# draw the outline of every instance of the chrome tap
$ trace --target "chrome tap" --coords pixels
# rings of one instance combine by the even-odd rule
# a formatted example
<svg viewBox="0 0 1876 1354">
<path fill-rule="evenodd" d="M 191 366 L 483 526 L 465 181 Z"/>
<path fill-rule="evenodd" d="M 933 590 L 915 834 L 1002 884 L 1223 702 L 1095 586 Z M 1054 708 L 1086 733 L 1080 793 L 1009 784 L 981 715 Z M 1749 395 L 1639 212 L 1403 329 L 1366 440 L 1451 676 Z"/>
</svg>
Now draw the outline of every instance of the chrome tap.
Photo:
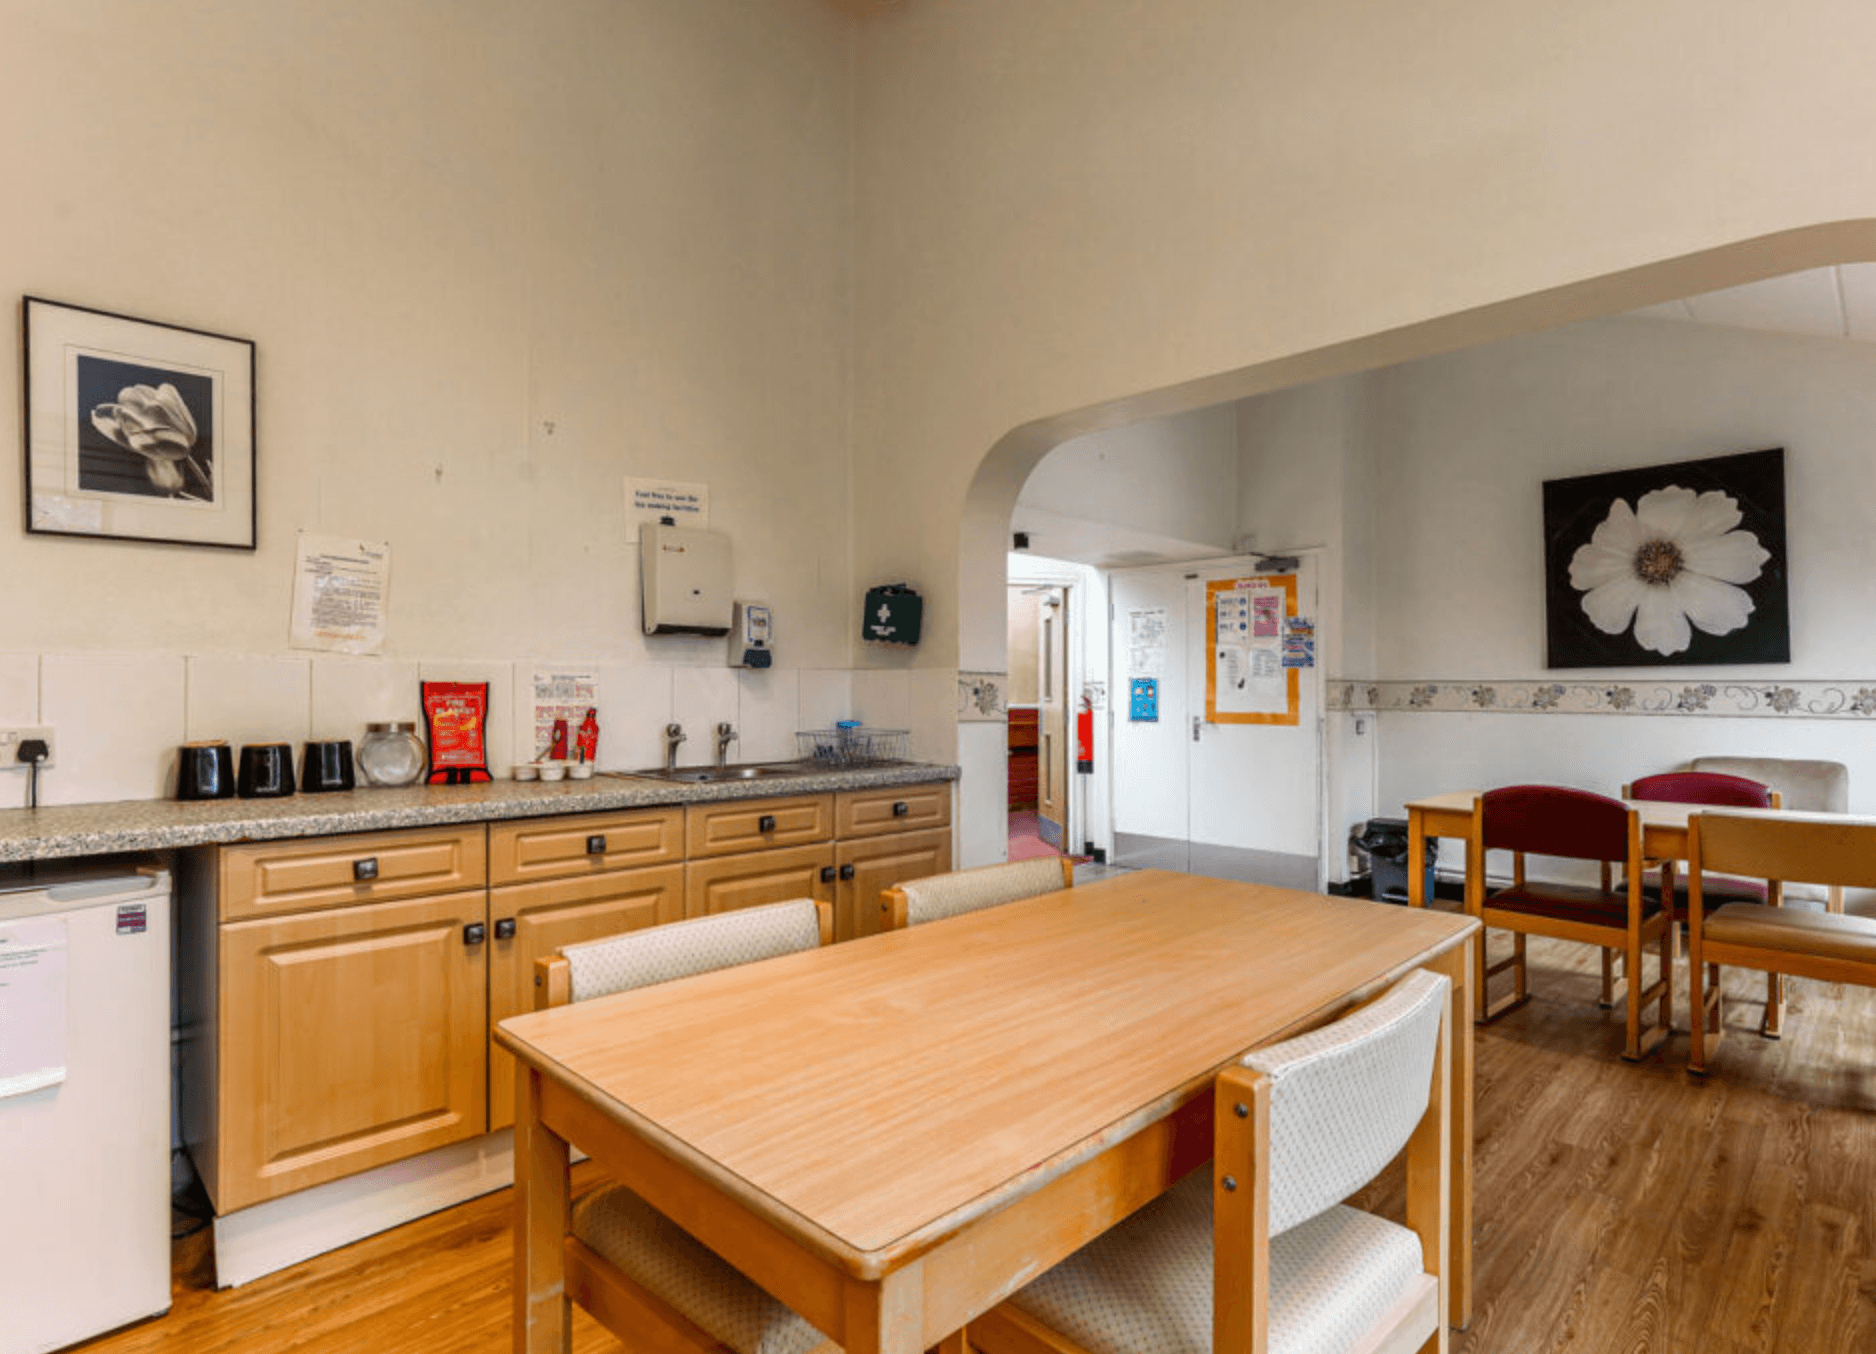
<svg viewBox="0 0 1876 1354">
<path fill-rule="evenodd" d="M 727 752 L 730 742 L 739 740 L 739 736 L 728 721 L 717 723 L 716 730 L 716 765 L 720 768 L 726 766 Z"/>
<path fill-rule="evenodd" d="M 667 725 L 664 733 L 665 741 L 665 768 L 667 772 L 676 770 L 677 747 L 688 738 L 679 723 L 673 722 Z"/>
</svg>

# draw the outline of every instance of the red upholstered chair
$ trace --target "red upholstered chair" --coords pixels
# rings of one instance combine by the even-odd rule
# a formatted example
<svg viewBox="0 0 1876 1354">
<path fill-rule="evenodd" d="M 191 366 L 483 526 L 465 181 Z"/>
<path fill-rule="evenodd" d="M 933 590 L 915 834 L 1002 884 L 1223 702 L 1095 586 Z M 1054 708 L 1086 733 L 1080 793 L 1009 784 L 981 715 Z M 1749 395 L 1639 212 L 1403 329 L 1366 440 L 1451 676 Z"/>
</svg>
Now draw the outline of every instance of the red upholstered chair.
<svg viewBox="0 0 1876 1354">
<path fill-rule="evenodd" d="M 1685 771 L 1646 776 L 1623 788 L 1624 800 L 1683 803 L 1717 807 L 1775 809 L 1782 805 L 1781 794 L 1764 783 L 1741 776 L 1713 772 Z M 1687 901 L 1676 887 L 1677 862 L 1670 860 L 1648 870 L 1644 878 L 1644 893 L 1661 900 L 1670 919 L 1670 953 L 1678 959 L 1680 927 L 1688 921 Z M 1766 881 L 1708 874 L 1705 884 L 1708 911 L 1734 903 L 1763 905 L 1778 901 Z M 1767 1009 L 1762 1031 L 1769 1039 L 1780 1037 L 1783 1001 L 1780 975 L 1767 974 Z"/>
<path fill-rule="evenodd" d="M 1618 799 L 1562 787 L 1514 786 L 1485 792 L 1476 803 L 1473 840 L 1482 846 L 1467 861 L 1467 907 L 1485 926 L 1514 931 L 1513 956 L 1488 968 L 1484 928 L 1475 939 L 1475 1015 L 1480 1022 L 1493 1019 L 1528 999 L 1526 936 L 1536 934 L 1622 951 L 1626 962 L 1626 1059 L 1637 1060 L 1665 1039 L 1671 1028 L 1672 987 L 1665 911 L 1643 895 L 1640 824 L 1637 812 Z M 1533 855 L 1596 862 L 1604 866 L 1602 887 L 1536 882 L 1527 876 L 1526 857 Z M 1487 892 L 1485 855 L 1494 849 L 1512 851 L 1514 878 L 1510 887 Z M 1652 941 L 1659 947 L 1659 969 L 1655 983 L 1642 986 L 1642 950 Z M 1515 990 L 1493 1004 L 1487 989 L 1491 979 L 1509 968 L 1515 974 Z M 1658 1002 L 1658 1014 L 1651 1029 L 1642 1030 L 1643 1009 Z M 1610 887 L 1608 866 L 1623 866 L 1623 885 Z"/>
</svg>

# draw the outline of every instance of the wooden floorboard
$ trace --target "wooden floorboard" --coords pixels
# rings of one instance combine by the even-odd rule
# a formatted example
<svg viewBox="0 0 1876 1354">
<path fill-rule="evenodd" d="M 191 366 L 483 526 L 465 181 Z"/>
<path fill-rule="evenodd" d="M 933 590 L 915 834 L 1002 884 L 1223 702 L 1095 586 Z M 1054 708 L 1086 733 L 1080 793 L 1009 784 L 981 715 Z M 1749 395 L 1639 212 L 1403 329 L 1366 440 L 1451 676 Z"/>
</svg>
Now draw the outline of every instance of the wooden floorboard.
<svg viewBox="0 0 1876 1354">
<path fill-rule="evenodd" d="M 1532 939 L 1532 1002 L 1477 1032 L 1476 1262 L 1479 1285 L 1473 1327 L 1453 1339 L 1454 1354 L 1868 1354 L 1876 1350 L 1876 991 L 1791 980 L 1785 1039 L 1761 1040 L 1762 976 L 1728 973 L 1728 1031 L 1703 1082 L 1687 1075 L 1684 1032 L 1639 1065 L 1622 1062 L 1623 1018 L 1597 1008 L 1598 968 L 1593 949 Z M 88 1354 L 493 1354 L 510 1349 L 509 1196 L 503 1191 L 228 1292 L 213 1292 L 206 1236 L 178 1245 L 175 1310 L 168 1316 L 82 1346 Z M 612 1354 L 624 1347 L 577 1311 L 574 1348 L 580 1354 Z M 1402 1182 L 1396 1167 L 1357 1199 L 1385 1213 L 1401 1207 Z M 1680 963 L 1675 1023 L 1686 1029 L 1685 961 Z M 577 1168 L 575 1184 L 593 1181 L 590 1166 Z"/>
</svg>

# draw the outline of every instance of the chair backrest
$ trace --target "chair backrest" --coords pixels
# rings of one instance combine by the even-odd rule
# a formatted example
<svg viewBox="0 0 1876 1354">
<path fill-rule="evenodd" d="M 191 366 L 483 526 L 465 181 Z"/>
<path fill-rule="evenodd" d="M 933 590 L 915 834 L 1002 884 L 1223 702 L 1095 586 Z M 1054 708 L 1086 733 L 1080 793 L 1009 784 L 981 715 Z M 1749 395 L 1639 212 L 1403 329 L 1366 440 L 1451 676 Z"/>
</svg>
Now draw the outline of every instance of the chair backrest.
<svg viewBox="0 0 1876 1354">
<path fill-rule="evenodd" d="M 1690 872 L 1710 871 L 1776 881 L 1856 887 L 1876 887 L 1876 819 L 1829 814 L 1765 818 L 1730 815 L 1723 812 L 1703 812 L 1694 816 L 1695 833 L 1690 834 Z"/>
<path fill-rule="evenodd" d="M 905 925 L 917 925 L 1060 890 L 1072 885 L 1072 862 L 1065 857 L 1042 857 L 932 876 L 899 884 L 896 890 L 905 898 Z"/>
<path fill-rule="evenodd" d="M 1625 798 L 1644 801 L 1684 803 L 1743 808 L 1773 808 L 1779 794 L 1762 782 L 1736 775 L 1702 771 L 1684 771 L 1657 774 L 1640 778 L 1627 788 Z"/>
<path fill-rule="evenodd" d="M 1485 848 L 1594 861 L 1625 861 L 1629 854 L 1632 812 L 1622 801 L 1589 792 L 1562 787 L 1523 785 L 1486 791 L 1481 802 L 1483 841 Z"/>
<path fill-rule="evenodd" d="M 1244 1057 L 1243 1065 L 1270 1078 L 1269 1233 L 1273 1237 L 1339 1203 L 1381 1171 L 1407 1143 L 1427 1109 L 1442 1017 L 1449 1004 L 1450 982 L 1442 976 L 1418 969 L 1375 1002 L 1331 1025 Z"/>
<path fill-rule="evenodd" d="M 651 927 L 595 941 L 564 946 L 561 951 L 570 972 L 570 999 L 576 1002 L 817 947 L 822 943 L 822 905 L 811 899 L 801 899 Z"/>
<path fill-rule="evenodd" d="M 1721 773 L 1755 780 L 1780 793 L 1783 809 L 1804 812 L 1844 813 L 1848 811 L 1849 771 L 1845 764 L 1832 761 L 1753 757 L 1696 757 L 1691 764 L 1693 771 Z"/>
</svg>

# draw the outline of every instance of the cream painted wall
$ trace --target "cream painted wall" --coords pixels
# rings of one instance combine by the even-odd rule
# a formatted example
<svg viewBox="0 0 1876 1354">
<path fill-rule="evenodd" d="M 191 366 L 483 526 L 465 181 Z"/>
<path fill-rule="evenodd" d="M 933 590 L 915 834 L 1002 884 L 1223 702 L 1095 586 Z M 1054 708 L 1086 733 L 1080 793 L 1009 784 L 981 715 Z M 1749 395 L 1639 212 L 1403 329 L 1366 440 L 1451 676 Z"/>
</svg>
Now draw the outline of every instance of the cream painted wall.
<svg viewBox="0 0 1876 1354">
<path fill-rule="evenodd" d="M 914 575 L 926 581 L 931 635 L 919 664 L 1000 667 L 1001 542 L 1009 507 L 1034 461 L 1070 434 L 1721 285 L 1872 249 L 1872 232 L 1800 236 L 1646 275 L 1593 280 L 1785 230 L 1876 216 L 1876 171 L 1854 130 L 1876 120 L 1876 91 L 1861 55 L 1876 41 L 1876 10 L 1849 0 L 1806 0 L 1774 10 L 1748 0 L 1668 0 L 1645 11 L 1609 0 L 1562 8 L 1530 0 L 1441 11 L 1341 1 L 1277 8 L 1213 0 L 1093 7 L 1070 0 L 951 0 L 886 8 L 862 24 L 857 105 L 858 304 L 855 563 L 862 577 Z M 986 732 L 961 728 L 967 849 L 994 810 Z M 927 508 L 909 523 L 886 508 L 909 499 Z M 1508 305 L 1421 330 L 1411 327 L 1500 302 Z"/>
<path fill-rule="evenodd" d="M 183 734 L 301 733 L 317 719 L 320 691 L 368 689 L 359 710 L 412 706 L 417 673 L 495 680 L 498 765 L 510 757 L 505 705 L 533 659 L 605 663 L 616 699 L 606 723 L 633 746 L 671 711 L 738 719 L 746 699 L 771 744 L 828 701 L 829 679 L 801 684 L 800 670 L 839 672 L 851 662 L 849 434 L 852 370 L 852 18 L 820 0 L 751 5 L 735 0 L 555 0 L 521 9 L 492 0 L 280 0 L 260 6 L 201 0 L 0 0 L 0 181 L 0 288 L 248 337 L 258 341 L 260 548 L 255 554 L 0 534 L 2 645 L 44 659 L 0 710 L 0 720 L 59 719 L 62 753 L 46 781 L 53 800 L 162 794 L 166 751 Z M 723 663 L 721 643 L 640 637 L 635 553 L 624 541 L 621 480 L 631 474 L 708 482 L 712 525 L 733 536 L 738 591 L 774 604 L 782 672 L 759 680 L 720 672 L 672 686 L 672 669 Z M 286 651 L 290 567 L 298 527 L 390 541 L 394 563 L 387 657 L 368 672 Z M 263 672 L 272 703 L 205 701 L 202 693 L 252 692 L 223 659 Z M 0 521 L 20 521 L 20 479 L 0 475 Z M 0 406 L 18 407 L 18 361 L 0 364 Z M 17 776 L 0 777 L 0 802 L 16 802 Z"/>
</svg>

